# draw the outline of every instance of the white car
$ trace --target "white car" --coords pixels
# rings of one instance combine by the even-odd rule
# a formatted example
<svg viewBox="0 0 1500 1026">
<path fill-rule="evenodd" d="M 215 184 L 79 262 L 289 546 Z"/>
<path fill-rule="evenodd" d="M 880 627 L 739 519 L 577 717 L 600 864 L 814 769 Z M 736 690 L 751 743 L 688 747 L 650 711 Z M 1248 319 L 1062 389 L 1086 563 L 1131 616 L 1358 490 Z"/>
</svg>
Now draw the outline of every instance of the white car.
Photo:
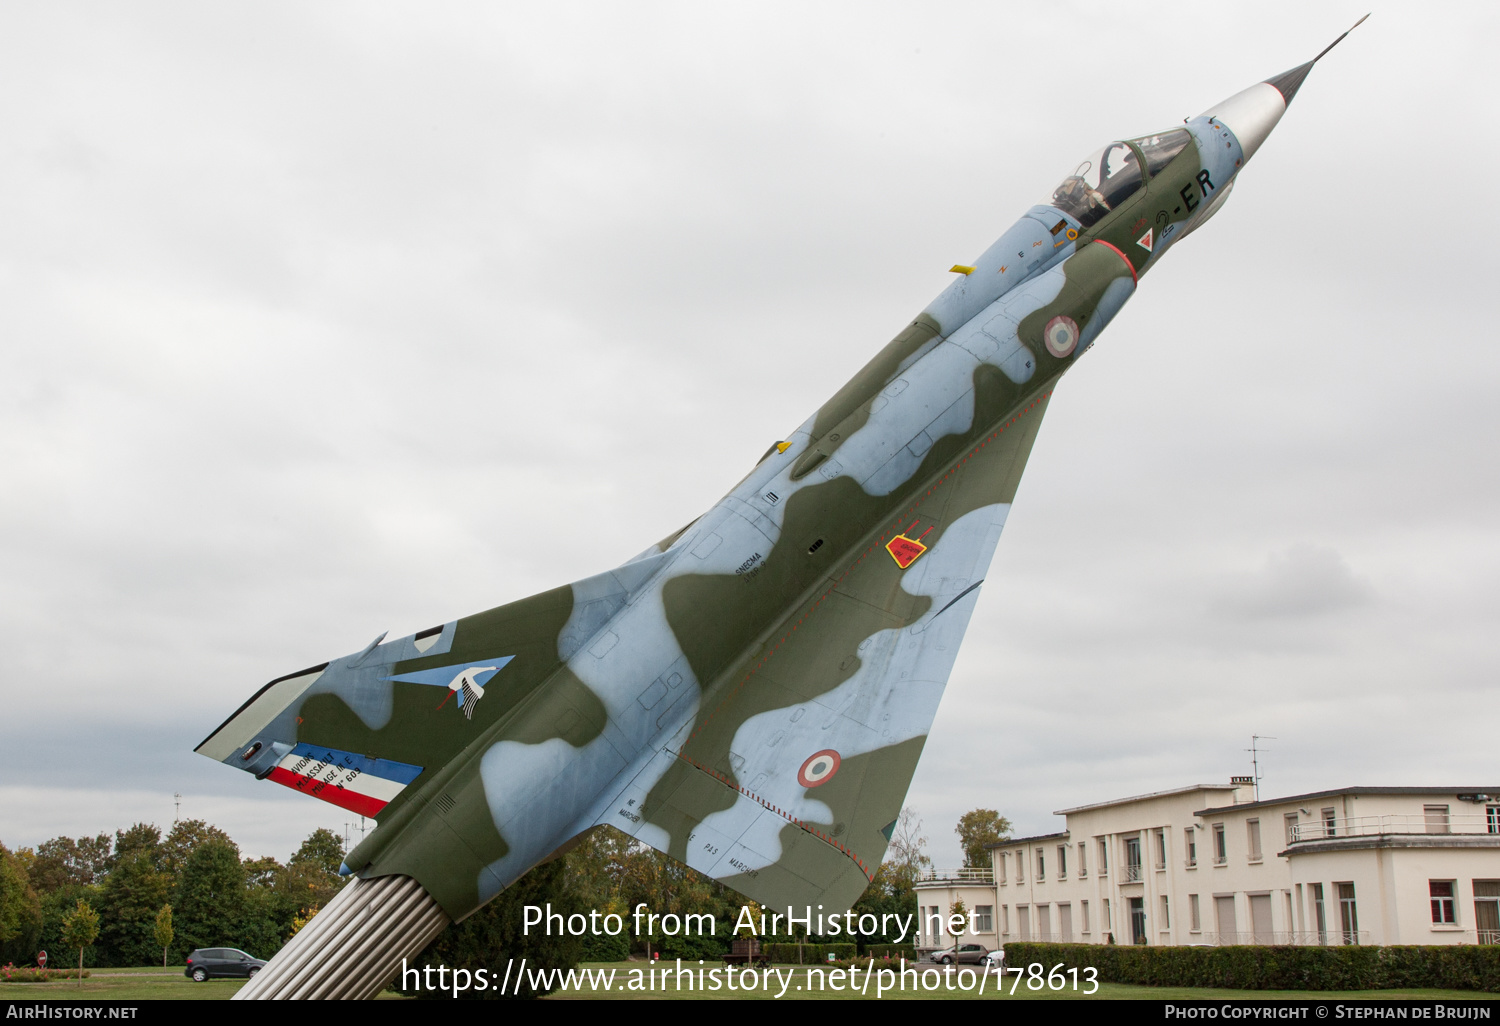
<svg viewBox="0 0 1500 1026">
<path fill-rule="evenodd" d="M 987 953 L 981 961 L 981 965 L 988 970 L 1003 970 L 1005 958 L 1005 952 L 1003 947 L 992 950 Z"/>
</svg>

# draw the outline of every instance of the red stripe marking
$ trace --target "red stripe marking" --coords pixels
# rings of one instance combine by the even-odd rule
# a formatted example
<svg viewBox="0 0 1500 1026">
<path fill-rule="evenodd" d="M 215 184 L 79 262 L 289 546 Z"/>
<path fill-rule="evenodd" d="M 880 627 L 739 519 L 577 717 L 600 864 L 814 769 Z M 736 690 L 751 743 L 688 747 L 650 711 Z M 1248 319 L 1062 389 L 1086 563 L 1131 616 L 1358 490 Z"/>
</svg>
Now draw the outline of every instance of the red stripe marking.
<svg viewBox="0 0 1500 1026">
<path fill-rule="evenodd" d="M 279 766 L 272 770 L 269 778 L 275 782 L 356 813 L 371 817 L 376 816 L 388 803 L 382 800 L 348 789 L 324 783 L 319 787 L 320 782 L 306 776 L 295 774 Z"/>
<path fill-rule="evenodd" d="M 1106 247 L 1116 253 L 1125 262 L 1131 273 L 1134 283 L 1138 285 L 1138 279 L 1135 268 L 1129 258 L 1123 251 L 1104 240 L 1096 238 L 1095 243 Z"/>
</svg>

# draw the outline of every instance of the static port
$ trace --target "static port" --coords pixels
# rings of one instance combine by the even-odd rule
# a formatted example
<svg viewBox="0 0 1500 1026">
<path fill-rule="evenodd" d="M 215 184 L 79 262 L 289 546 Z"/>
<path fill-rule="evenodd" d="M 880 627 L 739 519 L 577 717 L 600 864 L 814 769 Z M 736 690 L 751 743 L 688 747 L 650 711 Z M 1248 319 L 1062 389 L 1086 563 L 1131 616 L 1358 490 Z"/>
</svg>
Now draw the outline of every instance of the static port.
<svg viewBox="0 0 1500 1026">
<path fill-rule="evenodd" d="M 807 550 L 809 554 L 815 553 L 824 543 L 824 539 L 820 538 L 815 541 L 812 544 Z"/>
</svg>

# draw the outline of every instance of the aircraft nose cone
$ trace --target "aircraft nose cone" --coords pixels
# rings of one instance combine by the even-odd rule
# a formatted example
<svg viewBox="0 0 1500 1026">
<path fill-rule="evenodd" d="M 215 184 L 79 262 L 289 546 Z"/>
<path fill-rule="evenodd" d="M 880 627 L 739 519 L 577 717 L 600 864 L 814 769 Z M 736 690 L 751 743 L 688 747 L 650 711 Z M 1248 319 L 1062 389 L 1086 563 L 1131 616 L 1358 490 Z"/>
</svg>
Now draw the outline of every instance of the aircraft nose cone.
<svg viewBox="0 0 1500 1026">
<path fill-rule="evenodd" d="M 1255 84 L 1203 113 L 1229 128 L 1241 145 L 1245 162 L 1249 160 L 1279 122 L 1286 109 L 1289 98 L 1272 81 Z M 1305 76 L 1310 64 L 1278 77 L 1283 78 L 1300 72 L 1297 85 Z M 1295 94 L 1295 85 L 1289 90 Z"/>
<path fill-rule="evenodd" d="M 1368 13 L 1311 60 L 1239 93 L 1205 113 L 1227 126 L 1241 143 L 1245 161 L 1249 159 L 1274 128 L 1315 64 L 1325 56 L 1352 31 L 1369 18 Z"/>
<path fill-rule="evenodd" d="M 1296 93 L 1317 61 L 1310 61 L 1270 79 L 1266 83 L 1276 88 L 1283 98 L 1285 104 L 1289 105 Z"/>
</svg>

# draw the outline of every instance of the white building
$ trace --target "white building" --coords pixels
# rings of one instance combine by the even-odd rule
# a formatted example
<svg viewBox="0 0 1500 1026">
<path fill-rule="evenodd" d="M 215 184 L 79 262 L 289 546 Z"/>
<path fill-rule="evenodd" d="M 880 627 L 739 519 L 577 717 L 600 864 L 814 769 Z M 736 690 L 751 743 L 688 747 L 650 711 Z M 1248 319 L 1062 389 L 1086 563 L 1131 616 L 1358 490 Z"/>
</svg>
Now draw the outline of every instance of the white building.
<svg viewBox="0 0 1500 1026">
<path fill-rule="evenodd" d="M 917 885 L 922 951 L 953 943 L 953 937 L 931 920 L 962 897 L 966 908 L 989 912 L 989 922 L 977 916 L 963 941 L 997 946 L 1012 940 L 1137 944 L 1419 944 L 1500 943 L 1500 788 L 1358 787 L 1254 801 L 1252 779 L 1238 776 L 1228 785 L 1201 785 L 1061 810 L 1066 830 L 992 845 L 993 871 L 985 881 L 970 870 L 934 874 Z"/>
</svg>

